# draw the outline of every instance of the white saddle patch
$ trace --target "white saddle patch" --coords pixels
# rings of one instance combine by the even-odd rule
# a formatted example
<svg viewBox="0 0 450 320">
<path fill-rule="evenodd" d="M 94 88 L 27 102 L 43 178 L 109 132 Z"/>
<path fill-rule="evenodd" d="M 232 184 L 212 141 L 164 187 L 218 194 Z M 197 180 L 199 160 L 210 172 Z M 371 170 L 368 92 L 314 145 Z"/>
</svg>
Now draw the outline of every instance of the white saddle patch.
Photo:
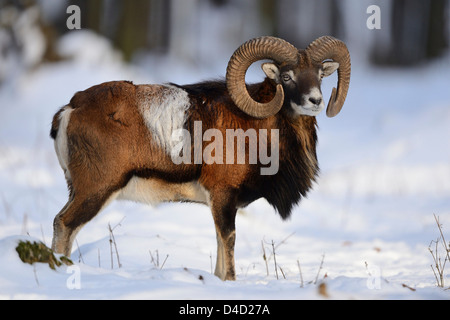
<svg viewBox="0 0 450 320">
<path fill-rule="evenodd" d="M 172 140 L 172 132 L 183 128 L 186 121 L 187 111 L 190 106 L 190 101 L 186 91 L 177 87 L 166 85 L 140 85 L 138 88 L 138 97 L 139 109 L 143 117 L 145 123 L 150 131 L 155 142 L 165 150 L 169 154 L 177 142 Z"/>
</svg>

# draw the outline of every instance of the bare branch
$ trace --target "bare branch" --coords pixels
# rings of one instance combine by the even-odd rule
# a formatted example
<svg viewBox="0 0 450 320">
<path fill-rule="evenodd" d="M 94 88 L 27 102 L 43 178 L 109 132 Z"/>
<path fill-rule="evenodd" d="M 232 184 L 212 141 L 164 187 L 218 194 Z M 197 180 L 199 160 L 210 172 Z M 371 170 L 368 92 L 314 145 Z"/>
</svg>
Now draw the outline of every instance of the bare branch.
<svg viewBox="0 0 450 320">
<path fill-rule="evenodd" d="M 322 269 L 325 255 L 324 253 L 322 256 L 322 258 L 319 268 L 318 272 L 315 279 L 314 284 L 316 284 L 321 270 Z"/>
</svg>

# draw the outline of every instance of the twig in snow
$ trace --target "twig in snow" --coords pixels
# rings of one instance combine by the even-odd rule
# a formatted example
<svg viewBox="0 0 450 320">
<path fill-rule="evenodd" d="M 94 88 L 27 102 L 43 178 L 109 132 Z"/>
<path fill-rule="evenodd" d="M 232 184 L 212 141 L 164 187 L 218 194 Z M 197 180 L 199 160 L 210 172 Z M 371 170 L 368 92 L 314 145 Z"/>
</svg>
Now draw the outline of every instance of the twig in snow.
<svg viewBox="0 0 450 320">
<path fill-rule="evenodd" d="M 33 265 L 33 269 L 35 280 L 37 284 L 38 288 L 40 286 L 37 275 L 36 269 L 36 265 L 34 263 Z"/>
<path fill-rule="evenodd" d="M 304 286 L 302 273 L 299 260 L 297 258 L 297 263 L 299 271 L 300 277 L 300 287 L 303 288 Z"/>
<path fill-rule="evenodd" d="M 437 238 L 436 241 L 432 240 L 428 248 L 429 251 L 432 256 L 434 263 L 434 267 L 432 263 L 431 267 L 437 283 L 437 286 L 443 288 L 444 286 L 444 271 L 447 261 L 450 261 L 450 252 L 442 230 L 442 226 L 439 221 L 439 218 L 434 215 L 434 217 L 440 233 L 440 237 Z M 440 242 L 445 252 L 443 263 L 438 251 Z M 435 243 L 435 247 L 434 252 L 431 248 L 433 243 Z"/>
<path fill-rule="evenodd" d="M 149 253 L 151 257 L 151 264 L 152 262 L 154 266 L 158 268 L 159 266 L 159 254 L 158 250 L 155 250 L 156 254 L 156 260 L 155 260 L 151 251 L 149 249 Z"/>
<path fill-rule="evenodd" d="M 285 243 L 287 239 L 288 239 L 296 233 L 294 232 L 293 232 L 290 234 L 279 243 L 275 246 L 276 249 L 281 245 Z"/>
<path fill-rule="evenodd" d="M 77 249 L 79 254 L 79 258 L 78 262 L 82 262 L 83 264 L 85 263 L 83 257 L 79 246 L 78 243 L 77 239 L 75 239 L 76 245 L 77 245 Z"/>
<path fill-rule="evenodd" d="M 442 226 L 439 222 L 439 218 L 434 215 L 435 220 L 438 226 L 441 236 L 442 244 L 446 252 L 447 260 L 450 261 L 450 251 L 448 247 L 442 230 Z"/>
<path fill-rule="evenodd" d="M 279 268 L 282 274 L 284 279 L 286 279 L 285 273 L 284 272 L 281 266 L 279 266 Z"/>
<path fill-rule="evenodd" d="M 322 258 L 319 268 L 318 272 L 315 279 L 314 284 L 316 284 L 321 270 L 322 269 L 325 255 L 324 253 L 322 256 Z"/>
<path fill-rule="evenodd" d="M 272 239 L 271 245 L 272 243 L 272 247 L 274 260 L 275 271 L 277 280 L 279 279 L 278 274 L 277 267 L 276 256 L 275 252 L 275 248 L 273 240 Z"/>
<path fill-rule="evenodd" d="M 159 260 L 159 251 L 157 250 L 155 250 L 156 254 L 156 259 L 154 258 L 152 253 L 150 249 L 149 252 L 151 259 L 151 263 L 153 263 L 154 267 L 159 268 L 161 270 L 163 267 L 165 263 L 169 256 L 168 253 L 166 256 L 161 266 L 160 267 Z"/>
<path fill-rule="evenodd" d="M 160 268 L 161 271 L 165 263 L 169 256 L 167 253 L 166 257 L 163 262 Z"/>
<path fill-rule="evenodd" d="M 212 257 L 212 253 L 210 250 L 210 257 L 209 255 L 210 259 L 210 268 L 211 272 L 209 273 L 213 274 L 213 266 Z"/>
<path fill-rule="evenodd" d="M 110 238 L 109 240 L 110 244 L 111 262 L 111 269 L 113 269 L 113 253 L 112 246 L 114 245 L 117 260 L 119 268 L 121 268 L 120 258 L 119 255 L 117 246 L 113 232 L 113 231 L 116 227 L 121 226 L 121 221 L 122 223 L 123 219 L 113 228 L 112 229 L 110 223 L 108 223 L 108 229 L 110 233 Z"/>
<path fill-rule="evenodd" d="M 263 259 L 265 263 L 266 269 L 266 273 L 268 277 L 269 275 L 269 271 L 267 258 L 266 254 L 263 240 L 261 240 L 261 242 L 263 253 Z"/>
</svg>

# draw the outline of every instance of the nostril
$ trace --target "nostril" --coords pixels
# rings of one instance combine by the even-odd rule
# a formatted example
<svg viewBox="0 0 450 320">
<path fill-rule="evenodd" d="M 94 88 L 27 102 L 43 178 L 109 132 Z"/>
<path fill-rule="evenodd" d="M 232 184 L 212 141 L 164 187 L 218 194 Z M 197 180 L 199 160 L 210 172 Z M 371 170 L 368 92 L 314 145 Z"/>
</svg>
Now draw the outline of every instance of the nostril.
<svg viewBox="0 0 450 320">
<path fill-rule="evenodd" d="M 309 100 L 312 104 L 317 105 L 319 105 L 321 103 L 322 99 L 320 98 L 316 98 L 310 97 Z"/>
</svg>

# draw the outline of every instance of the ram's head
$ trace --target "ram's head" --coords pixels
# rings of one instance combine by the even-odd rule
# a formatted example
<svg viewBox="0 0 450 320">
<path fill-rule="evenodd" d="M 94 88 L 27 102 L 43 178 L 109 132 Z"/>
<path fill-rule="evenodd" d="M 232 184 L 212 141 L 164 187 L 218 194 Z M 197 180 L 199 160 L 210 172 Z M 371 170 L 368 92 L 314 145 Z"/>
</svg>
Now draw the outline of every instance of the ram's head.
<svg viewBox="0 0 450 320">
<path fill-rule="evenodd" d="M 256 118 L 266 118 L 279 112 L 283 106 L 295 115 L 304 115 L 315 116 L 323 110 L 324 104 L 321 89 L 321 78 L 331 75 L 334 71 L 338 69 L 338 82 L 337 89 L 333 88 L 327 109 L 327 116 L 333 117 L 339 113 L 344 103 L 349 86 L 351 69 L 350 56 L 346 46 L 342 41 L 329 36 L 324 36 L 315 40 L 304 50 L 299 50 L 289 43 L 281 39 L 273 37 L 263 37 L 250 40 L 239 47 L 234 53 L 229 62 L 227 70 L 227 84 L 228 90 L 235 104 L 244 112 Z M 263 63 L 262 68 L 266 75 L 276 83 L 276 95 L 269 103 L 260 103 L 252 99 L 246 89 L 245 82 L 245 75 L 247 70 L 252 63 L 267 59 L 273 60 L 273 63 Z"/>
</svg>

